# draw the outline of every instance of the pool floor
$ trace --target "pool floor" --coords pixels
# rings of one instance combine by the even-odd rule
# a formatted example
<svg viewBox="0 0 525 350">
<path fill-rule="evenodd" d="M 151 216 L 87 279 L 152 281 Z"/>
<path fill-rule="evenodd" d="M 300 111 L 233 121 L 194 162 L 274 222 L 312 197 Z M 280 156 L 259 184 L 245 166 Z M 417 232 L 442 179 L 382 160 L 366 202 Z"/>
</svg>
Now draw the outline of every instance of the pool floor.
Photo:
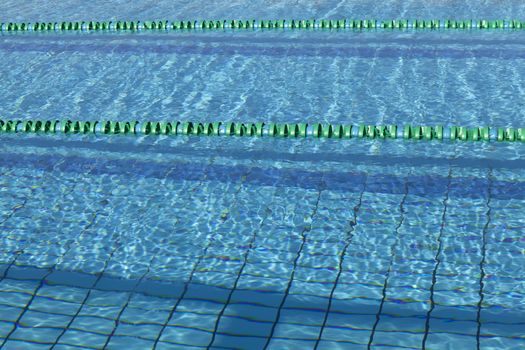
<svg viewBox="0 0 525 350">
<path fill-rule="evenodd" d="M 276 162 L 272 160 L 241 160 L 227 157 L 175 158 L 144 156 L 148 161 L 113 152 L 99 152 L 98 158 L 68 147 L 68 154 L 41 148 L 19 147 L 17 152 L 6 153 L 0 162 L 0 348 L 5 349 L 195 349 L 359 349 L 446 348 L 519 349 L 525 345 L 523 299 L 525 250 L 523 214 L 525 203 L 518 170 L 483 168 L 474 169 L 439 166 L 378 166 L 343 163 L 311 169 L 306 162 Z"/>
</svg>

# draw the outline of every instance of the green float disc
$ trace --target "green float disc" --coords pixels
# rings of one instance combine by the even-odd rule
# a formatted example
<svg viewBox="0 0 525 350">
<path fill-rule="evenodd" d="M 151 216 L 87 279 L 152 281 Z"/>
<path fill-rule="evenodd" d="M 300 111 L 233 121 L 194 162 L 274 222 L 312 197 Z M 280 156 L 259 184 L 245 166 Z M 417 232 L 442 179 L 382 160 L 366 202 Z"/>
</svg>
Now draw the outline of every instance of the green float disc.
<svg viewBox="0 0 525 350">
<path fill-rule="evenodd" d="M 304 123 L 300 123 L 298 124 L 298 128 L 299 134 L 297 134 L 301 137 L 306 137 L 307 135 L 307 130 L 308 124 Z"/>
<path fill-rule="evenodd" d="M 408 125 L 406 125 L 403 130 L 403 138 L 405 139 L 409 139 L 411 136 L 411 127 Z"/>
<path fill-rule="evenodd" d="M 328 124 L 322 126 L 322 137 L 327 138 L 331 138 L 333 132 L 332 125 Z"/>
<path fill-rule="evenodd" d="M 366 135 L 366 125 L 362 124 L 360 126 L 359 124 L 358 133 L 358 137 L 361 138 L 365 137 Z"/>
<path fill-rule="evenodd" d="M 437 140 L 442 140 L 443 138 L 443 126 L 437 126 L 434 128 L 435 132 L 435 138 L 439 139 Z"/>
</svg>

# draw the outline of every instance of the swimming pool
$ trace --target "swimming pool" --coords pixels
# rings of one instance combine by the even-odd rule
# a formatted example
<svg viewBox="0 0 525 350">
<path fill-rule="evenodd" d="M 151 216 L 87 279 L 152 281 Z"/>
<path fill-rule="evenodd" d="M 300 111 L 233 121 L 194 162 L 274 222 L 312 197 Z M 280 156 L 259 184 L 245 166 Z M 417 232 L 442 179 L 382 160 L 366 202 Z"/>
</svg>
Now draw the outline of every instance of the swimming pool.
<svg viewBox="0 0 525 350">
<path fill-rule="evenodd" d="M 522 143 L 428 141 L 191 137 L 63 136 L 0 134 L 0 348 L 5 349 L 149 349 L 233 348 L 244 349 L 335 349 L 384 348 L 519 349 L 525 345 L 524 265 L 525 149 Z M 224 31 L 116 33 L 21 33 L 0 35 L 1 117 L 26 119 L 199 120 L 391 124 L 523 126 L 523 39 L 520 31 Z M 339 18 L 348 15 L 365 18 L 525 18 L 525 7 L 519 3 L 472 5 L 391 2 L 388 6 L 359 2 L 329 2 L 310 7 L 288 2 L 177 3 L 140 1 L 133 4 L 71 1 L 48 6 L 4 2 L 0 20 L 28 21 L 164 17 L 173 10 L 179 18 L 290 18 Z"/>
</svg>

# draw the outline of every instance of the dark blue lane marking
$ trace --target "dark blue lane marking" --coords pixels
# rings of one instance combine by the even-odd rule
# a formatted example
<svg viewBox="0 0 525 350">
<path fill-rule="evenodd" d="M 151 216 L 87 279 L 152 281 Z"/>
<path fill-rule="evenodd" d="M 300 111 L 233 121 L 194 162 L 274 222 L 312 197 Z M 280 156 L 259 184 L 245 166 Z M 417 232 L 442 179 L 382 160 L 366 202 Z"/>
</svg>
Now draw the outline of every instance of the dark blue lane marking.
<svg viewBox="0 0 525 350">
<path fill-rule="evenodd" d="M 467 157 L 451 158 L 447 157 L 405 156 L 393 155 L 351 154 L 321 151 L 316 152 L 304 151 L 294 153 L 276 150 L 276 146 L 283 147 L 282 143 L 275 142 L 280 140 L 265 138 L 259 139 L 268 146 L 263 150 L 248 150 L 244 148 L 252 147 L 247 143 L 251 139 L 242 138 L 235 140 L 231 138 L 206 142 L 202 137 L 190 137 L 186 139 L 188 144 L 173 146 L 161 143 L 153 145 L 149 144 L 101 142 L 88 136 L 81 140 L 71 138 L 80 136 L 55 137 L 51 136 L 14 137 L 2 139 L 3 144 L 20 146 L 45 148 L 56 147 L 72 148 L 128 154 L 150 153 L 194 157 L 211 157 L 215 156 L 234 159 L 251 160 L 292 161 L 305 162 L 320 161 L 354 165 L 356 164 L 386 166 L 406 166 L 410 167 L 433 166 L 453 167 L 469 169 L 525 169 L 525 158 L 509 159 L 465 158 Z M 320 142 L 327 146 L 337 147 L 341 141 L 334 139 L 315 140 L 311 139 L 289 139 L 285 140 L 291 144 L 311 143 L 310 145 Z M 352 143 L 370 143 L 379 141 L 377 140 L 347 140 L 348 144 L 351 148 Z M 491 143 L 494 148 L 505 148 L 510 144 L 496 143 Z M 222 142 L 228 143 L 229 147 L 236 141 L 238 147 L 225 149 Z M 411 145 L 408 141 L 405 151 L 410 152 Z M 133 141 L 135 136 L 121 136 Z M 444 144 L 449 146 L 454 144 L 443 140 Z M 440 147 L 437 140 L 433 147 Z M 513 145 L 519 148 L 522 144 L 516 143 Z M 178 136 L 182 138 L 186 136 Z"/>
<path fill-rule="evenodd" d="M 7 43 L 13 40 L 20 42 L 47 42 L 65 45 L 72 42 L 87 44 L 99 40 L 106 44 L 108 40 L 127 40 L 132 39 L 140 44 L 144 42 L 151 44 L 158 40 L 161 44 L 172 43 L 217 43 L 221 44 L 228 43 L 243 46 L 252 44 L 287 45 L 291 47 L 313 45 L 317 47 L 328 44 L 339 45 L 349 45 L 362 44 L 367 45 L 376 44 L 380 45 L 393 44 L 411 47 L 415 45 L 427 46 L 450 45 L 488 46 L 491 50 L 496 46 L 510 46 L 525 45 L 525 41 L 518 30 L 514 36 L 504 32 L 499 37 L 486 37 L 487 32 L 460 31 L 452 32 L 428 31 L 418 33 L 418 37 L 414 37 L 411 32 L 393 31 L 379 37 L 374 31 L 367 32 L 363 31 L 356 35 L 348 36 L 350 30 L 341 31 L 339 36 L 332 31 L 330 35 L 326 35 L 328 31 L 310 31 L 306 36 L 298 36 L 296 31 L 286 32 L 267 30 L 255 34 L 251 31 L 209 31 L 205 33 L 197 31 L 185 32 L 170 31 L 166 32 L 110 32 L 102 33 L 92 32 L 87 36 L 72 32 L 62 32 L 58 34 L 51 32 L 1 32 L 0 39 Z"/>
<path fill-rule="evenodd" d="M 102 277 L 95 286 L 98 276 L 90 274 L 77 272 L 60 271 L 60 277 L 53 277 L 58 271 L 47 277 L 50 268 L 43 268 L 12 266 L 10 275 L 5 280 L 43 282 L 46 284 L 101 291 L 131 292 L 139 279 L 130 279 L 110 277 Z M 184 282 L 180 281 L 169 281 L 143 280 L 133 293 L 162 298 L 168 302 L 179 298 L 182 293 Z M 235 291 L 244 296 L 241 300 L 235 300 L 240 303 L 277 309 L 284 292 L 277 291 L 253 289 L 238 289 Z M 377 307 L 370 304 L 370 299 L 357 298 L 352 300 L 334 299 L 333 304 L 337 304 L 337 309 L 332 308 L 331 314 L 342 315 L 349 318 L 355 315 L 376 315 Z M 520 309 L 509 309 L 495 305 L 483 309 L 484 319 L 491 323 L 500 325 L 513 324 L 525 324 L 525 312 Z M 452 321 L 471 320 L 476 319 L 477 306 L 439 306 L 439 312 L 435 311 L 433 318 Z M 208 285 L 192 282 L 191 286 L 194 290 L 192 296 L 186 299 L 205 301 L 221 304 L 222 302 L 215 301 L 214 295 L 226 295 L 230 292 L 229 288 Z M 407 303 L 395 303 L 395 310 L 389 311 L 388 315 L 401 318 L 426 318 L 426 312 L 422 311 L 419 306 L 424 301 Z M 305 293 L 294 299 L 294 309 L 312 310 L 321 308 L 303 301 L 303 296 L 309 296 L 328 300 L 328 297 Z M 61 315 L 58 310 L 50 313 Z M 0 270 L 8 266 L 0 265 Z"/>
<path fill-rule="evenodd" d="M 96 161 L 98 165 L 91 170 L 91 175 L 117 175 L 147 178 L 166 179 L 173 181 L 199 181 L 205 169 L 209 167 L 208 180 L 230 183 L 238 181 L 244 173 L 251 173 L 246 179 L 246 184 L 257 186 L 292 187 L 310 189 L 319 188 L 321 176 L 329 191 L 359 192 L 364 178 L 365 174 L 357 172 L 333 172 L 311 171 L 300 169 L 272 168 L 253 167 L 237 164 L 227 165 L 198 163 L 194 161 L 190 162 L 152 162 L 137 160 L 110 160 L 99 158 L 94 159 L 77 156 L 67 156 L 66 161 L 56 166 L 56 158 L 40 155 L 3 154 L 0 160 L 0 166 L 8 167 L 35 168 L 46 171 L 56 170 L 68 173 L 82 173 Z M 448 180 L 446 176 L 415 175 L 407 178 L 411 183 L 411 194 L 424 197 L 441 197 L 443 190 L 447 185 Z M 490 180 L 482 178 L 455 177 L 450 189 L 450 197 L 486 199 L 487 193 L 478 189 L 487 187 Z M 402 195 L 404 192 L 403 177 L 385 174 L 375 174 L 368 177 L 367 192 Z M 491 196 L 495 199 L 525 199 L 525 182 L 495 181 L 491 181 L 492 191 Z M 168 176 L 164 176 L 169 169 L 173 170 Z"/>
<path fill-rule="evenodd" d="M 331 46 L 315 47 L 302 45 L 296 46 L 271 46 L 273 47 L 238 45 L 206 45 L 189 43 L 185 44 L 159 43 L 130 43 L 126 42 L 108 43 L 93 42 L 89 43 L 71 43 L 64 44 L 53 42 L 44 43 L 36 42 L 0 41 L 0 51 L 7 52 L 48 52 L 61 53 L 65 52 L 88 53 L 98 52 L 116 54 L 183 54 L 216 56 L 220 55 L 229 56 L 263 57 L 278 58 L 292 57 L 309 58 L 332 58 L 339 57 L 347 59 L 354 58 L 364 58 L 368 59 L 385 58 L 430 59 L 442 58 L 449 59 L 491 58 L 502 60 L 518 60 L 525 59 L 525 51 L 506 48 L 491 49 L 486 47 L 468 47 L 464 48 L 452 47 L 445 48 L 409 46 L 403 47 L 373 46 Z"/>
</svg>

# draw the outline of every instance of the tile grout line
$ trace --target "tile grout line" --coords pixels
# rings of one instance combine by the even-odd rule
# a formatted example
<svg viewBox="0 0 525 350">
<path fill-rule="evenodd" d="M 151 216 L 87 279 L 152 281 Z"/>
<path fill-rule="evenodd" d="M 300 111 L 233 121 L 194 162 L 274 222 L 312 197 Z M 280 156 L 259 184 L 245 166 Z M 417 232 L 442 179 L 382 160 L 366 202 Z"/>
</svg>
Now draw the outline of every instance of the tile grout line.
<svg viewBox="0 0 525 350">
<path fill-rule="evenodd" d="M 184 298 L 200 264 L 206 255 L 208 250 L 212 245 L 214 238 L 212 233 L 217 231 L 217 227 L 220 226 L 220 222 L 210 234 L 208 241 L 205 246 L 201 253 L 198 257 L 191 271 L 188 280 L 184 284 L 183 290 L 180 296 L 174 305 L 171 309 L 169 314 L 160 331 L 154 342 L 152 349 L 155 350 L 157 347 L 161 337 L 164 331 L 167 327 L 169 322 L 177 310 L 180 303 Z M 234 195 L 235 196 L 231 203 L 230 208 L 236 207 L 237 203 L 237 196 L 243 188 L 244 182 L 246 178 L 249 174 L 249 172 L 241 177 L 241 181 Z"/>
<path fill-rule="evenodd" d="M 45 283 L 45 279 L 55 271 L 57 266 L 59 262 L 58 261 L 52 266 L 47 269 L 48 271 L 42 278 L 39 284 L 35 290 L 34 290 L 22 311 L 15 321 L 14 320 L 15 327 L 13 327 L 0 344 L 0 348 L 2 348 L 19 326 L 19 323 L 22 318 L 29 309 L 30 306 L 36 297 L 39 290 L 43 287 Z M 97 218 L 100 213 L 100 210 L 96 210 L 93 214 L 92 218 L 80 232 L 77 236 L 77 238 L 81 236 L 88 230 L 93 226 Z M 60 256 L 58 260 L 63 257 L 69 252 L 74 242 L 75 241 L 71 241 L 64 253 Z M 4 279 L 7 275 L 7 268 L 4 274 Z M 69 192 L 69 193 L 73 192 L 74 185 Z M 91 167 L 90 171 L 93 169 Z M 12 265 L 8 266 L 11 267 Z"/>
<path fill-rule="evenodd" d="M 159 252 L 159 248 L 157 251 L 151 258 L 149 262 L 146 270 L 141 276 L 130 291 L 126 302 L 119 312 L 115 320 L 114 319 L 115 325 L 112 330 L 112 331 L 108 336 L 102 348 L 103 350 L 107 348 L 108 345 L 115 333 L 120 323 L 120 319 L 122 315 L 127 308 L 131 299 L 137 288 L 151 270 L 151 266 L 154 260 L 157 256 Z M 191 187 L 191 189 L 186 193 L 191 193 L 202 185 L 207 178 L 209 166 L 204 171 L 203 179 L 199 181 L 196 185 Z M 174 168 L 170 168 L 166 173 L 164 179 L 168 177 L 171 172 L 173 172 Z M 212 158 L 209 165 L 213 164 L 214 158 Z M 146 213 L 142 217 L 147 217 Z M 150 197 L 150 202 L 153 197 Z M 137 338 L 141 339 L 140 337 Z"/>
<path fill-rule="evenodd" d="M 353 209 L 353 220 L 349 224 L 350 226 L 346 233 L 345 241 L 346 242 L 340 256 L 338 267 L 338 272 L 335 279 L 334 283 L 329 296 L 328 303 L 323 320 L 319 334 L 317 338 L 314 346 L 314 350 L 318 348 L 320 342 L 325 328 L 326 326 L 332 303 L 334 294 L 339 281 L 341 275 L 343 271 L 343 263 L 348 249 L 353 240 L 354 234 L 357 224 L 357 215 L 361 207 L 362 203 L 362 199 L 364 194 L 366 190 L 367 180 L 366 174 L 363 185 L 363 188 L 359 196 L 358 203 Z"/>
<path fill-rule="evenodd" d="M 18 204 L 14 206 L 9 214 L 7 214 L 5 218 L 1 221 L 0 222 L 0 226 L 1 226 L 7 222 L 17 211 L 24 208 L 28 201 L 32 199 L 34 194 L 38 188 L 42 187 L 43 186 L 39 186 L 35 187 L 33 184 L 30 189 L 30 193 L 26 196 L 23 199 L 21 204 Z M 46 178 L 50 174 L 46 173 L 45 175 L 40 177 L 40 181 Z M 63 160 L 57 164 L 53 167 L 53 171 L 55 167 L 56 166 L 61 164 L 65 161 Z M 2 176 L 7 175 L 3 172 L 0 176 Z M 64 195 L 66 195 L 72 192 L 72 188 L 71 191 L 67 192 L 68 193 Z"/>
<path fill-rule="evenodd" d="M 112 258 L 114 254 L 120 247 L 122 243 L 120 239 L 123 236 L 115 234 L 112 237 L 112 241 L 115 240 L 115 245 L 111 252 L 109 256 L 105 261 L 101 272 L 97 274 L 96 280 L 93 283 L 93 287 L 97 284 L 103 276 L 108 265 Z M 73 323 L 73 322 L 78 316 L 80 312 L 85 305 L 93 290 L 93 288 L 90 288 L 83 299 L 79 306 L 78 310 L 76 312 L 72 317 L 67 327 L 63 328 L 63 330 L 52 345 L 51 349 L 55 347 L 58 343 L 61 338 L 65 333 L 68 329 L 69 325 Z M 44 278 L 42 281 L 46 280 Z"/>
<path fill-rule="evenodd" d="M 232 297 L 234 292 L 237 288 L 238 283 L 245 268 L 248 262 L 249 255 L 252 251 L 254 245 L 257 238 L 257 233 L 260 233 L 261 229 L 268 218 L 270 213 L 269 209 L 273 202 L 270 202 L 266 207 L 265 213 L 265 217 L 261 221 L 258 228 L 254 232 L 250 241 L 249 245 L 244 254 L 243 260 L 244 260 L 235 280 L 233 286 L 230 290 L 228 297 L 217 317 L 212 334 L 210 341 L 206 349 L 210 349 L 213 345 L 221 319 L 226 309 L 230 303 Z"/>
<path fill-rule="evenodd" d="M 106 349 L 111 339 L 114 335 L 117 328 L 120 322 L 120 318 L 128 306 L 132 296 L 136 289 L 140 284 L 151 269 L 151 265 L 156 257 L 159 251 L 151 258 L 146 272 L 140 277 L 139 281 L 135 284 L 133 288 L 129 293 L 130 293 L 125 304 L 119 312 L 115 320 L 115 326 L 110 334 L 107 339 L 102 349 Z M 209 163 L 204 172 L 203 178 L 194 186 L 186 192 L 188 193 L 192 193 L 198 188 L 205 182 L 207 178 L 210 165 L 214 162 L 215 158 L 212 158 Z M 173 172 L 174 168 L 172 168 L 166 173 L 165 178 L 167 178 L 171 172 Z"/>
<path fill-rule="evenodd" d="M 281 312 L 289 294 L 289 292 L 293 283 L 295 272 L 297 267 L 297 263 L 300 257 L 306 241 L 307 236 L 307 232 L 311 230 L 314 217 L 318 214 L 317 213 L 321 195 L 325 188 L 325 184 L 323 178 L 321 177 L 316 201 L 311 216 L 310 214 L 311 221 L 301 232 L 301 245 L 297 251 L 296 256 L 293 262 L 292 271 L 286 288 L 283 296 L 277 310 L 277 314 L 273 322 L 271 330 L 264 345 L 263 349 L 266 350 L 270 343 L 280 318 Z"/>
<path fill-rule="evenodd" d="M 448 181 L 444 199 L 442 203 L 443 205 L 443 209 L 440 230 L 437 238 L 438 246 L 436 253 L 434 258 L 435 262 L 434 268 L 432 274 L 432 282 L 430 290 L 430 307 L 426 315 L 425 328 L 424 334 L 422 342 L 422 350 L 426 349 L 426 343 L 429 332 L 430 326 L 430 321 L 431 315 L 435 307 L 434 292 L 435 287 L 437 279 L 437 272 L 441 263 L 441 255 L 443 247 L 443 243 L 442 239 L 446 220 L 446 215 L 447 211 L 452 178 L 452 168 L 449 168 Z"/>
<path fill-rule="evenodd" d="M 36 187 L 32 186 L 30 193 L 24 199 L 21 204 L 15 206 L 9 214 L 0 222 L 0 226 L 7 222 L 18 210 L 25 208 L 26 203 L 31 199 L 32 199 L 35 192 L 40 187 Z M 14 258 L 8 265 L 0 277 L 0 282 L 6 278 L 9 271 L 16 263 L 19 257 L 24 253 L 24 249 L 30 244 L 29 240 L 25 246 L 21 248 L 16 250 Z M 64 197 L 70 194 L 74 191 L 75 185 L 74 185 L 62 196 Z M 46 176 L 42 176 L 39 180 L 44 181 L 48 177 L 47 173 Z M 59 165 L 65 161 L 62 161 L 56 165 Z"/>
<path fill-rule="evenodd" d="M 370 286 L 374 285 L 374 284 L 362 282 L 340 282 L 343 284 L 351 285 L 356 284 Z M 516 278 L 512 276 L 508 275 L 498 275 L 505 278 L 509 278 L 515 281 L 524 282 L 525 280 L 524 278 Z M 84 287 L 80 285 L 72 284 L 59 284 L 66 286 L 83 289 L 91 289 L 88 287 Z M 34 281 L 40 279 L 30 278 L 32 277 L 25 278 L 17 277 L 16 280 Z M 32 267 L 41 270 L 46 270 L 49 268 L 40 268 L 29 265 L 17 265 L 17 267 Z M 417 273 L 416 276 L 420 276 L 424 277 L 429 276 L 431 277 L 432 273 Z M 401 261 L 410 261 L 425 262 L 425 260 L 418 259 L 406 260 L 401 259 Z M 410 273 L 410 270 L 399 269 L 398 272 L 405 273 Z M 465 275 L 462 274 L 450 274 L 449 276 L 461 277 Z M 255 277 L 257 277 L 260 275 L 249 273 L 244 274 Z M 373 271 L 367 270 L 362 270 L 362 272 L 367 273 L 373 273 Z M 311 266 L 298 264 L 297 267 L 309 267 Z M 307 282 L 307 280 L 298 278 L 296 281 Z M 227 272 L 223 272 L 225 274 L 234 276 L 235 274 Z M 416 290 L 429 290 L 424 288 L 413 288 Z M 317 296 L 312 294 L 302 293 L 304 295 Z M 286 278 L 274 277 L 278 279 L 287 280 Z M 360 299 L 371 299 L 366 297 L 360 297 Z M 214 272 L 221 272 L 217 270 L 208 270 Z M 324 256 L 331 257 L 333 256 L 320 254 L 320 255 Z M 280 252 L 287 252 L 282 250 L 274 250 Z M 329 299 L 327 297 L 319 296 L 317 297 Z M 227 247 L 231 248 L 231 246 L 224 245 L 223 247 Z M 180 256 L 185 258 L 189 258 L 189 256 Z M 418 300 L 414 302 L 420 302 L 425 300 Z M 319 270 L 325 270 L 325 268 L 319 268 Z M 336 243 L 338 242 L 330 242 L 330 244 Z M 126 279 L 124 278 L 117 278 L 120 279 Z M 466 263 L 461 265 L 467 265 Z M 89 273 L 85 274 L 93 275 Z M 2 279 L 0 276 L 0 280 Z M 221 288 L 220 286 L 217 287 Z"/>
<path fill-rule="evenodd" d="M 107 337 L 102 349 L 106 349 L 108 345 L 115 333 L 120 323 L 120 319 L 125 310 L 127 309 L 130 301 L 137 288 L 148 274 L 151 270 L 151 265 L 159 253 L 160 249 L 157 248 L 157 251 L 153 255 L 149 261 L 148 266 L 146 270 L 135 283 L 132 289 L 128 292 L 129 294 L 125 304 L 120 310 L 118 314 L 116 319 L 114 319 L 115 325 L 111 331 L 111 333 Z M 166 176 L 173 171 L 173 168 L 166 173 Z M 148 217 L 145 213 L 142 217 Z M 73 323 L 72 319 L 68 327 Z M 148 202 L 151 201 L 151 197 L 150 197 Z M 136 338 L 141 339 L 140 336 Z M 78 311 L 80 312 L 81 307 Z"/>
<path fill-rule="evenodd" d="M 487 200 L 486 204 L 487 208 L 486 215 L 486 222 L 483 228 L 482 235 L 482 258 L 479 264 L 480 268 L 479 293 L 479 301 L 477 305 L 477 312 L 476 321 L 477 323 L 476 340 L 477 349 L 480 350 L 481 324 L 481 316 L 482 306 L 484 298 L 484 279 L 486 275 L 484 267 L 486 258 L 487 234 L 491 220 L 491 213 L 492 209 L 491 205 L 493 180 L 492 179 L 492 168 L 489 168 L 488 173 L 488 183 Z"/>
<path fill-rule="evenodd" d="M 158 253 L 157 251 L 150 260 L 148 266 L 146 270 L 134 285 L 132 290 L 130 291 L 125 305 L 121 309 L 118 314 L 116 320 L 111 320 L 115 322 L 115 324 L 113 328 L 111 333 L 107 336 L 106 341 L 104 344 L 103 349 L 106 348 L 111 338 L 114 334 L 119 324 L 119 319 L 129 303 L 133 294 L 137 287 L 139 285 L 150 270 L 151 263 L 155 258 Z M 51 348 L 52 349 L 57 345 L 59 340 L 63 335 L 70 327 L 77 318 L 85 305 L 91 293 L 94 288 L 90 288 L 81 304 L 81 305 L 61 333 Z M 103 275 L 104 273 L 103 271 L 92 286 L 95 287 L 97 283 Z M 108 265 L 110 261 L 112 256 L 110 256 L 107 261 Z M 144 212 L 142 216 L 143 217 L 148 215 L 145 214 L 149 212 Z M 166 175 L 170 173 L 173 170 L 169 169 Z M 151 201 L 151 197 L 150 197 L 148 201 Z"/>
<path fill-rule="evenodd" d="M 386 291 L 390 275 L 395 258 L 395 249 L 398 243 L 399 239 L 399 230 L 403 223 L 405 218 L 405 213 L 404 204 L 408 195 L 408 178 L 405 182 L 405 192 L 400 204 L 399 208 L 400 212 L 400 218 L 399 222 L 394 231 L 395 236 L 395 240 L 391 247 L 391 254 L 392 254 L 388 269 L 386 273 L 382 293 L 382 297 L 380 305 L 378 311 L 376 315 L 376 320 L 374 324 L 372 329 L 367 347 L 370 350 L 372 345 L 376 330 L 378 324 L 380 320 L 380 316 L 386 299 Z"/>
<path fill-rule="evenodd" d="M 349 317 L 356 316 L 366 316 L 371 315 L 366 313 L 349 313 L 334 311 L 333 313 Z M 491 324 L 506 326 L 509 325 L 525 325 L 525 322 L 514 322 L 510 323 L 490 321 Z M 34 310 L 38 313 L 46 313 L 51 315 L 64 316 L 70 316 L 69 314 L 50 311 L 45 311 Z M 213 316 L 217 314 L 212 313 L 185 311 L 180 311 L 178 312 L 199 315 Z M 463 319 L 458 319 L 443 317 L 437 317 L 437 316 L 432 318 L 434 319 L 446 321 L 460 321 Z M 103 316 L 89 316 L 105 320 L 114 321 L 114 319 L 109 317 Z M 146 309 L 142 307 L 134 307 L 134 308 L 142 311 L 157 310 L 164 310 L 162 309 Z M 413 316 L 395 316 L 401 319 L 409 318 L 413 318 Z M 278 309 L 275 307 L 264 305 L 257 305 L 266 308 Z M 248 319 L 247 317 L 233 315 L 230 317 L 237 317 L 241 319 Z M 453 332 L 456 334 L 465 335 L 469 335 L 470 333 Z M 158 323 L 151 323 L 145 322 L 144 325 L 158 325 Z M 301 323 L 297 323 L 288 321 L 287 324 L 295 324 L 299 325 Z M 103 335 L 105 334 L 94 331 L 90 333 Z M 191 300 L 199 300 L 206 301 L 205 299 L 192 298 Z M 2 306 L 15 307 L 8 304 L 0 304 Z M 300 294 L 307 296 L 315 296 L 317 295 L 305 294 Z M 66 303 L 74 304 L 74 302 L 65 301 L 61 300 Z M 90 289 L 88 288 L 73 287 L 73 288 L 86 289 Z M 0 321 L 1 322 L 11 322 L 9 321 Z M 239 290 L 247 290 L 245 289 L 236 289 Z M 21 292 L 24 294 L 30 294 L 28 293 Z M 138 295 L 143 293 L 137 292 Z M 341 328 L 349 328 L 347 327 L 338 327 Z M 323 298 L 328 299 L 328 296 Z M 186 326 L 179 326 L 183 328 Z M 419 305 L 422 302 L 418 302 Z M 54 328 L 53 326 L 48 328 Z M 419 332 L 422 334 L 425 332 Z M 142 337 L 138 336 L 136 337 L 140 338 Z M 505 338 L 507 336 L 501 336 Z"/>
</svg>

